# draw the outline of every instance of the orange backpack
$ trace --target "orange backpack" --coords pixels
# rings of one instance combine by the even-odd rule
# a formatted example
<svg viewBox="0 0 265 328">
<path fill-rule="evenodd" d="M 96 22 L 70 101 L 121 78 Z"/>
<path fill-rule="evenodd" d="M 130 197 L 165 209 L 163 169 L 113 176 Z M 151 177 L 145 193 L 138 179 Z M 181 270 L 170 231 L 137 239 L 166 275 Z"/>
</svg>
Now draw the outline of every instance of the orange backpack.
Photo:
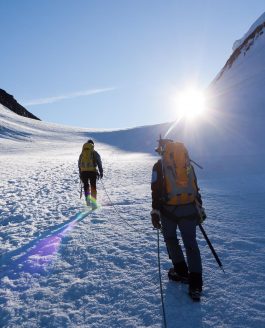
<svg viewBox="0 0 265 328">
<path fill-rule="evenodd" d="M 190 163 L 190 159 L 186 148 L 183 143 L 177 142 L 169 142 L 165 144 L 163 153 L 162 154 L 162 166 L 164 177 L 164 182 L 166 194 L 165 200 L 167 205 L 182 205 L 192 203 L 195 201 L 198 190 L 197 186 L 196 181 L 194 170 Z"/>
</svg>

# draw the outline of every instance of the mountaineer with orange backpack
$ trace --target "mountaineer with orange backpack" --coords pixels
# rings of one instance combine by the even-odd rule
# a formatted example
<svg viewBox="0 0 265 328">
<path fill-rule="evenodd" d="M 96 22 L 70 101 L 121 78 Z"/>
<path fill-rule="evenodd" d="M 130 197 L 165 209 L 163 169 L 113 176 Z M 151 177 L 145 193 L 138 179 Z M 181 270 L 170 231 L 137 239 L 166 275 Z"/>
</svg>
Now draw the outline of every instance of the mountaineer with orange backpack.
<svg viewBox="0 0 265 328">
<path fill-rule="evenodd" d="M 100 155 L 94 149 L 94 142 L 90 138 L 83 146 L 82 151 L 79 157 L 78 163 L 79 171 L 80 178 L 84 185 L 84 190 L 87 207 L 91 205 L 92 209 L 98 208 L 96 203 L 97 195 L 96 182 L 97 178 L 103 179 L 103 171 L 101 159 Z"/>
<path fill-rule="evenodd" d="M 202 207 L 202 202 L 194 169 L 190 162 L 188 152 L 183 143 L 173 141 L 169 139 L 160 139 L 158 147 L 156 151 L 161 155 L 161 159 L 156 162 L 153 168 L 151 188 L 152 190 L 152 208 L 151 215 L 153 227 L 160 230 L 161 226 L 169 257 L 173 264 L 173 268 L 169 269 L 168 276 L 170 280 L 178 281 L 189 284 L 189 294 L 193 300 L 199 301 L 203 285 L 202 276 L 202 266 L 200 252 L 196 239 L 196 227 L 206 216 Z M 183 242 L 186 251 L 187 263 L 186 263 L 182 249 L 177 238 L 177 228 L 179 229 Z"/>
</svg>

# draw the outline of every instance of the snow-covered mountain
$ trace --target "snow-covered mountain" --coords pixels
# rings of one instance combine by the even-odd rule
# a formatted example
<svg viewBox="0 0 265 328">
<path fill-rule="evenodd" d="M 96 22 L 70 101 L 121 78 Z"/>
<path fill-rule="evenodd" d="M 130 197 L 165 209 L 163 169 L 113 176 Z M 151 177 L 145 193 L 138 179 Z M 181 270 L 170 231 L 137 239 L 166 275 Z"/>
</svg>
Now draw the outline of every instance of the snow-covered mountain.
<svg viewBox="0 0 265 328">
<path fill-rule="evenodd" d="M 218 128 L 227 133 L 230 138 L 230 148 L 232 144 L 236 154 L 238 152 L 249 154 L 260 154 L 264 155 L 265 147 L 264 149 L 265 132 L 264 128 L 265 116 L 265 95 L 264 91 L 265 79 L 265 12 L 250 28 L 248 32 L 239 40 L 234 43 L 233 52 L 223 68 L 211 84 L 209 88 L 209 92 L 212 97 L 212 105 L 219 123 Z"/>
</svg>

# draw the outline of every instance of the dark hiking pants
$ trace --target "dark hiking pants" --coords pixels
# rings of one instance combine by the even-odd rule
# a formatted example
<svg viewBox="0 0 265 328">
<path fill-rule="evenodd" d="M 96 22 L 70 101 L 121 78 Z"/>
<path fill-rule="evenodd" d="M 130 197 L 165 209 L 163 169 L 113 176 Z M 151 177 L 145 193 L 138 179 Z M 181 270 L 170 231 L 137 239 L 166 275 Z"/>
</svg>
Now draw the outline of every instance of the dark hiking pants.
<svg viewBox="0 0 265 328">
<path fill-rule="evenodd" d="M 97 197 L 96 181 L 97 179 L 97 172 L 93 172 L 85 171 L 83 172 L 81 172 L 80 178 L 84 185 L 84 189 L 85 197 L 90 196 L 90 195 L 94 198 L 96 199 Z"/>
<path fill-rule="evenodd" d="M 164 238 L 168 251 L 170 257 L 174 266 L 181 262 L 185 261 L 184 255 L 181 246 L 177 237 L 177 228 L 178 228 L 182 238 L 186 253 L 187 261 L 188 268 L 190 272 L 202 273 L 202 269 L 201 258 L 199 248 L 196 239 L 196 230 L 197 220 L 196 216 L 193 218 L 190 217 L 186 218 L 167 218 L 162 215 L 161 221 L 163 234 Z"/>
</svg>

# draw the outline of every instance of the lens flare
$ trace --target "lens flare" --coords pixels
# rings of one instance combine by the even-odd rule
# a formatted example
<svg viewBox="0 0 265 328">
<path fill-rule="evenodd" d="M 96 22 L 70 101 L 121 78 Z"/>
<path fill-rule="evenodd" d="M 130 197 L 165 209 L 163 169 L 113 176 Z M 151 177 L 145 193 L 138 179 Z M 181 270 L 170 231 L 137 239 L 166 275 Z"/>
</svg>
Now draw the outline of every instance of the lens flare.
<svg viewBox="0 0 265 328">
<path fill-rule="evenodd" d="M 203 120 L 208 120 L 209 110 L 208 111 L 209 103 L 209 95 L 207 90 L 207 92 L 200 89 L 195 86 L 190 85 L 190 86 L 177 92 L 175 90 L 171 92 L 171 105 L 173 114 L 176 118 L 165 134 L 163 138 L 167 138 L 171 132 L 177 128 L 177 126 L 181 128 L 186 127 L 191 127 L 191 123 L 194 127 L 194 123 L 199 123 L 198 120 L 199 118 Z"/>
<path fill-rule="evenodd" d="M 53 261 L 56 255 L 57 255 L 63 239 L 75 226 L 78 222 L 82 220 L 88 215 L 89 211 L 85 211 L 77 214 L 72 220 L 61 227 L 54 230 L 50 233 L 50 235 L 45 238 L 39 240 L 35 245 L 26 255 L 23 262 L 25 271 L 31 272 L 45 270 L 49 264 Z"/>
<path fill-rule="evenodd" d="M 91 206 L 92 209 L 95 209 L 100 207 L 100 205 L 97 201 L 97 199 L 90 195 L 86 197 L 86 201 L 88 205 L 89 204 L 88 206 Z"/>
<path fill-rule="evenodd" d="M 0 266 L 4 264 L 7 268 L 6 270 L 11 274 L 17 275 L 21 272 L 32 273 L 30 274 L 39 273 L 45 273 L 50 264 L 55 260 L 58 253 L 63 240 L 67 235 L 75 226 L 79 222 L 86 218 L 92 210 L 88 208 L 87 210 L 78 213 L 70 219 L 67 223 L 60 224 L 45 232 L 37 238 L 33 240 L 27 244 L 17 249 L 6 254 L 0 260 Z M 0 274 L 0 277 L 5 274 L 5 271 Z"/>
<path fill-rule="evenodd" d="M 194 88 L 189 88 L 182 91 L 181 91 L 177 94 L 175 99 L 178 117 L 183 118 L 190 119 L 188 120 L 196 118 L 201 115 L 205 112 L 207 107 L 205 94 L 201 90 Z"/>
</svg>

